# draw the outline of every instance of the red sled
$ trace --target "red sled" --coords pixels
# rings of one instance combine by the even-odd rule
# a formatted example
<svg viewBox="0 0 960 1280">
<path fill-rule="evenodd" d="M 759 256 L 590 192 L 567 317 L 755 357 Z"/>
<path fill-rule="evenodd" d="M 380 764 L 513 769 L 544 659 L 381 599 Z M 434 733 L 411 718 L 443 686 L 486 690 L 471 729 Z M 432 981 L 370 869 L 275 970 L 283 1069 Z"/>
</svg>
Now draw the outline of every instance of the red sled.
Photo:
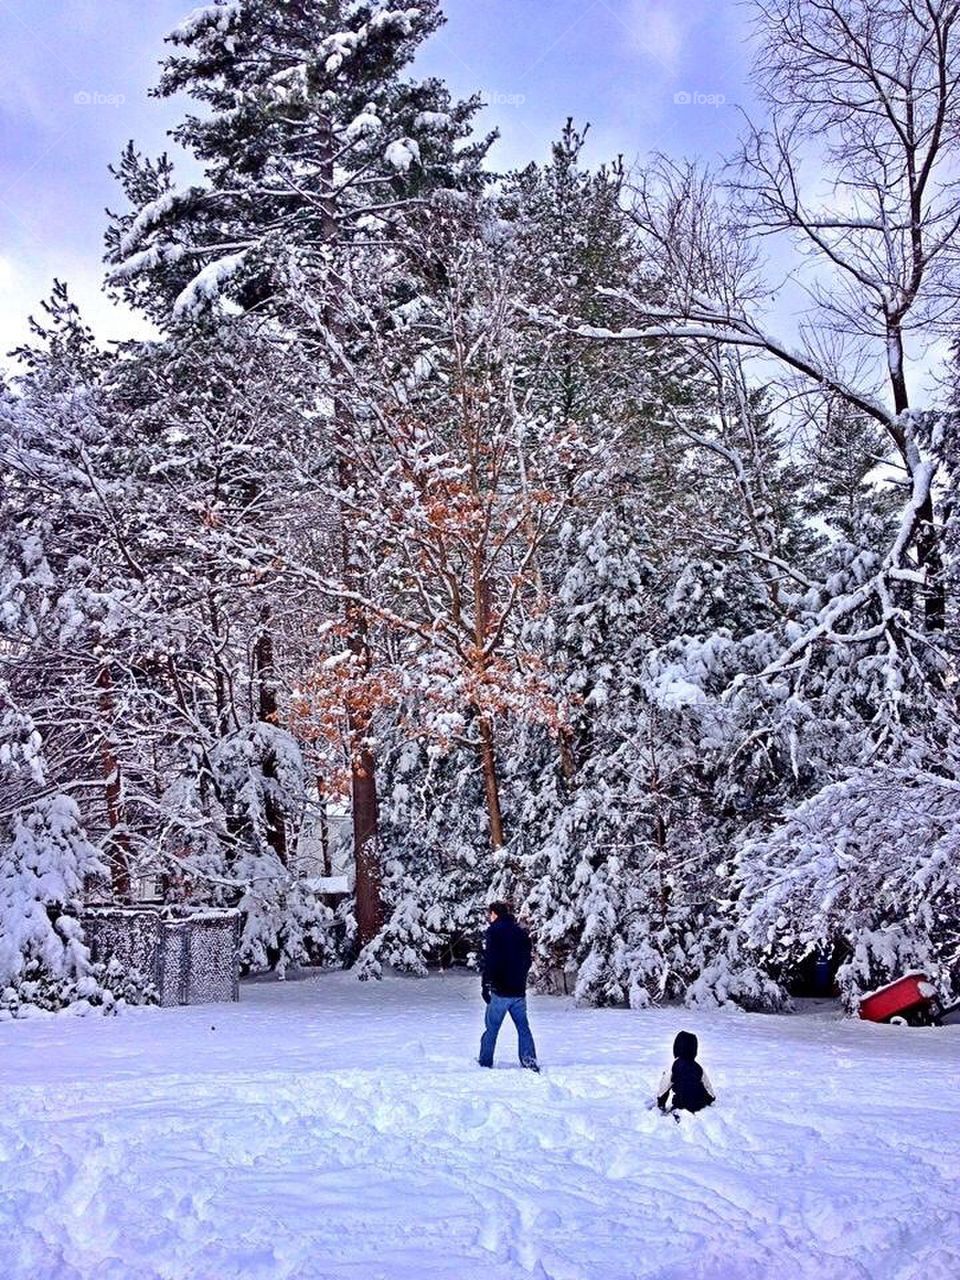
<svg viewBox="0 0 960 1280">
<path fill-rule="evenodd" d="M 863 997 L 859 1007 L 859 1015 L 861 1019 L 877 1022 L 896 1022 L 914 1025 L 936 1025 L 942 1012 L 936 989 L 925 974 L 918 972 L 909 974 Z"/>
</svg>

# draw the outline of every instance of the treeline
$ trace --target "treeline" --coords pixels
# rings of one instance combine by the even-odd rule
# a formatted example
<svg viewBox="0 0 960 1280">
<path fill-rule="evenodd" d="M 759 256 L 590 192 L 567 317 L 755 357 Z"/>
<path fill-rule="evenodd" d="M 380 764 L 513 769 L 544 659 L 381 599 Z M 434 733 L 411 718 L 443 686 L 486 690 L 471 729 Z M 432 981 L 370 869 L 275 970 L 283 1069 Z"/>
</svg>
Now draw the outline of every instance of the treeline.
<svg viewBox="0 0 960 1280">
<path fill-rule="evenodd" d="M 719 183 L 701 168 L 656 157 L 636 170 L 583 165 L 584 132 L 568 122 L 546 163 L 494 176 L 473 122 L 480 100 L 455 101 L 440 81 L 408 78 L 415 50 L 441 23 L 437 2 L 229 0 L 195 12 L 172 36 L 158 91 L 196 104 L 175 133 L 204 173 L 197 186 L 178 187 L 170 160 L 127 149 L 115 169 L 124 204 L 107 228 L 108 288 L 155 321 L 158 338 L 103 350 L 58 282 L 0 402 L 0 826 L 0 983 L 6 1008 L 113 999 L 126 978 L 93 970 L 75 917 L 82 895 L 128 900 L 147 879 L 169 902 L 240 906 L 247 965 L 354 962 L 363 977 L 468 958 L 491 896 L 511 898 L 532 927 L 541 984 L 571 983 L 582 1001 L 639 1005 L 669 997 L 775 1007 L 815 958 L 830 959 L 845 998 L 911 965 L 948 977 L 958 958 L 960 763 L 956 718 L 957 420 L 949 384 L 917 401 L 930 345 L 956 334 L 956 44 L 954 3 L 859 5 L 772 0 L 757 5 L 757 85 L 769 111 Z M 356 894 L 334 911 L 300 856 L 300 831 L 345 808 L 352 814 Z M 768 329 L 765 236 L 790 236 L 806 251 L 810 309 L 790 342 Z"/>
</svg>

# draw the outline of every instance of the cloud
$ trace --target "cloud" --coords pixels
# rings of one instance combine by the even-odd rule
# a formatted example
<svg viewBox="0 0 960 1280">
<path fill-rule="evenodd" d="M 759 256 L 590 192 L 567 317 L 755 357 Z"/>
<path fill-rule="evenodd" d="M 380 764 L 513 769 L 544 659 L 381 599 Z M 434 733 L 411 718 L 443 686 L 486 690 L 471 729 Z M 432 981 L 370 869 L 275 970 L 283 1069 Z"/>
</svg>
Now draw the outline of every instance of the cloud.
<svg viewBox="0 0 960 1280">
<path fill-rule="evenodd" d="M 702 17 L 703 6 L 693 0 L 630 0 L 626 22 L 634 49 L 669 73 L 675 72 L 679 66 L 690 36 Z"/>
<path fill-rule="evenodd" d="M 663 5 L 654 4 L 647 0 L 633 0 L 632 28 L 635 45 L 639 51 L 668 69 L 674 69 L 683 43 L 679 19 Z"/>
</svg>

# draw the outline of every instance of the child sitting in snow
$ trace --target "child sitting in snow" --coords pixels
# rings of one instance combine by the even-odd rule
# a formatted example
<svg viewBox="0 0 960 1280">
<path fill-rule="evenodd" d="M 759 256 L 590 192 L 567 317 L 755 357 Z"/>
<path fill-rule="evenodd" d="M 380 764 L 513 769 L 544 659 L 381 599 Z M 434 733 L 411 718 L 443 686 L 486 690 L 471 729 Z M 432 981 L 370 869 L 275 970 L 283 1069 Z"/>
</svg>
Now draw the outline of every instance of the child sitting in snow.
<svg viewBox="0 0 960 1280">
<path fill-rule="evenodd" d="M 696 1112 L 710 1105 L 717 1097 L 704 1068 L 696 1061 L 698 1049 L 697 1036 L 682 1030 L 676 1037 L 673 1046 L 674 1062 L 663 1074 L 658 1091 L 657 1102 L 661 1110 Z M 668 1102 L 672 1093 L 672 1104 L 668 1109 Z"/>
</svg>

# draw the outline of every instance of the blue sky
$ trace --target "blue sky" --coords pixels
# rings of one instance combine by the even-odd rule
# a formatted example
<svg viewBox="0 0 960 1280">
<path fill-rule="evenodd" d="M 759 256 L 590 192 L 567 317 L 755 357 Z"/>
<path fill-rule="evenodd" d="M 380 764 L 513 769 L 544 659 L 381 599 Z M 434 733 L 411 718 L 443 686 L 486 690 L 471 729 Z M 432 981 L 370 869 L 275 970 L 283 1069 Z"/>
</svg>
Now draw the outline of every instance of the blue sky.
<svg viewBox="0 0 960 1280">
<path fill-rule="evenodd" d="M 488 104 L 482 121 L 502 131 L 493 162 L 503 168 L 544 157 L 567 116 L 591 123 L 589 159 L 595 163 L 621 152 L 630 160 L 658 149 L 676 155 L 718 156 L 732 149 L 739 126 L 738 106 L 750 107 L 747 11 L 737 0 L 446 0 L 447 26 L 423 49 L 418 70 L 442 76 L 459 95 L 480 90 Z M 183 105 L 149 98 L 165 33 L 192 9 L 188 0 L 0 0 L 0 353 L 24 336 L 26 316 L 48 292 L 54 274 L 65 278 L 99 333 L 107 339 L 143 331 L 136 319 L 116 309 L 99 293 L 105 206 L 118 202 L 107 168 L 131 136 L 148 153 L 167 147 L 166 135 Z M 676 94 L 691 94 L 693 102 L 676 102 Z M 707 106 L 704 96 L 723 100 Z"/>
</svg>

